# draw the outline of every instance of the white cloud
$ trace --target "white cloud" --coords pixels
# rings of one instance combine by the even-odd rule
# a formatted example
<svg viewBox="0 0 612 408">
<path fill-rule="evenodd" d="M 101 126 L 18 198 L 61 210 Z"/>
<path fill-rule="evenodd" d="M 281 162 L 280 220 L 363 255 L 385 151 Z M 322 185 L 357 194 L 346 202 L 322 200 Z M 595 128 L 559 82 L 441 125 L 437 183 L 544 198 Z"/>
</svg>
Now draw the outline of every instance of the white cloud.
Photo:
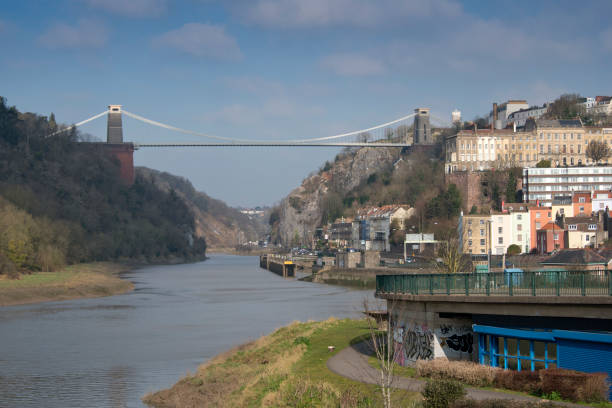
<svg viewBox="0 0 612 408">
<path fill-rule="evenodd" d="M 147 17 L 158 16 L 165 13 L 167 9 L 167 0 L 85 0 L 90 7 L 102 9 L 111 13 L 131 17 Z"/>
<path fill-rule="evenodd" d="M 224 80 L 227 86 L 233 90 L 255 94 L 284 94 L 286 91 L 285 87 L 282 83 L 255 76 L 241 76 L 239 77 L 229 77 Z"/>
<path fill-rule="evenodd" d="M 348 76 L 358 76 L 377 75 L 382 74 L 386 71 L 385 66 L 379 59 L 375 59 L 364 55 L 354 54 L 337 54 L 325 57 L 321 60 L 320 65 L 325 68 L 339 75 Z"/>
<path fill-rule="evenodd" d="M 238 45 L 235 39 L 226 33 L 223 26 L 195 23 L 188 23 L 177 29 L 172 30 L 154 38 L 152 44 L 156 47 L 163 47 L 172 48 L 197 57 L 202 57 L 223 60 L 238 60 L 242 58 L 242 54 Z"/>
<path fill-rule="evenodd" d="M 85 19 L 79 19 L 75 25 L 70 25 L 63 23 L 58 23 L 51 27 L 39 37 L 39 43 L 51 49 L 72 48 L 99 48 L 104 46 L 108 42 L 109 36 L 108 31 L 104 25 L 98 21 Z"/>
<path fill-rule="evenodd" d="M 612 52 L 612 28 L 607 29 L 601 33 L 600 38 L 601 36 L 602 45 L 605 50 Z"/>
<path fill-rule="evenodd" d="M 277 28 L 302 28 L 341 25 L 358 26 L 374 26 L 386 24 L 390 22 L 408 18 L 437 17 L 455 16 L 461 13 L 461 6 L 454 0 L 380 0 L 374 1 L 362 0 L 249 0 L 245 2 L 235 3 L 232 10 L 246 21 L 259 25 Z"/>
</svg>

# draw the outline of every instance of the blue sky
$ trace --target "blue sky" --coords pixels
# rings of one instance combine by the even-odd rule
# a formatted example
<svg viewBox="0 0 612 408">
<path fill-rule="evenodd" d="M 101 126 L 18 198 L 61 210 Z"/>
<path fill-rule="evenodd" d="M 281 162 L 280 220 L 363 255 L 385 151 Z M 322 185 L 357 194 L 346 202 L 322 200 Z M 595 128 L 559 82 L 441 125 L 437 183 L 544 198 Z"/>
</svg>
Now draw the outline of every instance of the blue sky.
<svg viewBox="0 0 612 408">
<path fill-rule="evenodd" d="M 232 0 L 76 0 L 26 1 L 4 3 L 0 11 L 0 94 L 21 110 L 47 114 L 54 111 L 59 122 L 73 123 L 103 111 L 108 104 L 123 104 L 126 110 L 166 123 L 215 135 L 251 139 L 288 139 L 317 137 L 363 128 L 409 114 L 418 106 L 430 107 L 437 116 L 448 118 L 454 108 L 460 109 L 467 120 L 489 112 L 492 102 L 522 97 L 532 104 L 543 103 L 569 91 L 588 96 L 611 94 L 612 32 L 612 1 L 515 1 L 511 2 L 438 0 Z M 275 203 L 338 151 L 330 148 L 219 148 L 204 150 L 166 150 L 142 149 L 135 154 L 136 163 L 187 177 L 199 189 L 232 205 L 250 206 Z M 148 126 L 124 117 L 125 139 L 138 142 L 192 141 L 197 139 Z M 99 120 L 83 127 L 86 132 L 105 138 L 105 121 Z"/>
</svg>

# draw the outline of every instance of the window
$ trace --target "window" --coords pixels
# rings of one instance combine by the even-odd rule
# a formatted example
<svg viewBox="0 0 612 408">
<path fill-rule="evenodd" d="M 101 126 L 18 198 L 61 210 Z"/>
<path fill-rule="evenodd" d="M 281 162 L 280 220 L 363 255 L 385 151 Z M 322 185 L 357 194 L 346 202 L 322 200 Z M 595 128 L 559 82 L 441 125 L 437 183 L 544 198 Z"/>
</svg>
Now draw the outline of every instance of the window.
<svg viewBox="0 0 612 408">
<path fill-rule="evenodd" d="M 480 234 L 481 236 L 485 236 L 485 230 L 484 229 L 480 229 Z"/>
<path fill-rule="evenodd" d="M 480 241 L 480 245 L 483 246 L 485 245 L 485 239 L 481 239 Z"/>
<path fill-rule="evenodd" d="M 589 230 L 595 230 L 597 229 L 597 225 L 595 224 L 589 224 L 588 227 Z"/>
<path fill-rule="evenodd" d="M 540 229 L 541 228 L 541 224 L 540 222 L 536 222 L 535 225 L 536 229 Z"/>
<path fill-rule="evenodd" d="M 555 233 L 553 237 L 553 238 L 556 242 L 559 238 L 559 234 Z"/>
<path fill-rule="evenodd" d="M 498 237 L 498 244 L 503 244 L 503 237 Z"/>
<path fill-rule="evenodd" d="M 517 231 L 522 231 L 522 224 L 518 224 L 517 227 Z"/>
<path fill-rule="evenodd" d="M 503 233 L 503 227 L 498 227 L 498 232 L 499 234 Z"/>
<path fill-rule="evenodd" d="M 590 236 L 589 235 L 585 235 L 585 239 L 588 243 L 590 239 Z"/>
<path fill-rule="evenodd" d="M 522 241 L 522 234 L 518 234 L 517 237 L 517 241 L 520 241 L 518 242 Z"/>
<path fill-rule="evenodd" d="M 484 225 L 484 221 L 482 218 L 480 221 L 481 226 L 482 225 Z"/>
<path fill-rule="evenodd" d="M 569 225 L 568 226 L 568 230 L 573 231 L 577 230 L 577 225 L 573 224 Z"/>
<path fill-rule="evenodd" d="M 472 246 L 472 240 L 470 240 L 472 239 L 468 240 L 468 246 Z"/>
<path fill-rule="evenodd" d="M 579 197 L 579 203 L 585 203 L 585 197 Z"/>
<path fill-rule="evenodd" d="M 584 213 L 584 206 L 580 206 L 579 209 L 579 211 L 580 213 Z"/>
<path fill-rule="evenodd" d="M 470 218 L 468 221 L 468 225 L 472 225 L 472 221 Z"/>
<path fill-rule="evenodd" d="M 542 215 L 538 212 L 535 213 L 535 217 L 536 219 L 541 217 L 539 216 Z"/>
<path fill-rule="evenodd" d="M 517 215 L 517 220 L 522 220 L 522 215 L 520 214 Z"/>
<path fill-rule="evenodd" d="M 468 231 L 468 237 L 471 237 L 472 235 L 472 231 L 470 228 Z"/>
</svg>

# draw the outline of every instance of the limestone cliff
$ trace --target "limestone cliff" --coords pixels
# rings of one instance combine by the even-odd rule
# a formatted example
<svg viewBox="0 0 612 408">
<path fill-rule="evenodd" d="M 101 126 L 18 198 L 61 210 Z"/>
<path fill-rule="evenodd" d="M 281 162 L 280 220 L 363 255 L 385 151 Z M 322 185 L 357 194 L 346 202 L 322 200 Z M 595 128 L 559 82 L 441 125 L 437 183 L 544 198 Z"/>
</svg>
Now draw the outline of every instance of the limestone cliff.
<svg viewBox="0 0 612 408">
<path fill-rule="evenodd" d="M 367 147 L 351 152 L 344 152 L 338 155 L 334 163 L 328 165 L 318 173 L 308 177 L 281 202 L 279 208 L 278 237 L 283 245 L 290 246 L 297 236 L 299 242 L 309 242 L 316 229 L 324 221 L 325 209 L 331 199 L 330 195 L 335 195 L 341 200 L 344 195 L 358 186 L 374 174 L 391 168 L 400 155 L 400 148 L 373 148 Z"/>
</svg>

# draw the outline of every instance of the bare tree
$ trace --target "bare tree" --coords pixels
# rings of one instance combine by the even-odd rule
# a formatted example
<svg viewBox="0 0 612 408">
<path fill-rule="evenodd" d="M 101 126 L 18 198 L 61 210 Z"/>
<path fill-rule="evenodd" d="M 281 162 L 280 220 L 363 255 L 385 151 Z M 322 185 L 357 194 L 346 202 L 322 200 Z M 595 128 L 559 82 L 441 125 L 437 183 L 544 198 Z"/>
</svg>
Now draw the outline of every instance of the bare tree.
<svg viewBox="0 0 612 408">
<path fill-rule="evenodd" d="M 364 298 L 364 312 L 367 317 L 368 327 L 370 336 L 369 345 L 376 358 L 378 374 L 376 381 L 381 390 L 383 402 L 385 408 L 391 408 L 395 365 L 398 360 L 399 349 L 395 347 L 395 343 L 397 335 L 401 336 L 401 344 L 405 343 L 408 332 L 404 331 L 394 333 L 391 323 L 391 317 L 394 313 L 395 309 L 395 302 L 389 302 L 387 308 L 387 316 L 388 320 L 384 329 L 380 327 L 381 319 L 375 318 L 382 316 L 375 310 L 373 310 L 368 300 Z"/>
<path fill-rule="evenodd" d="M 591 141 L 588 145 L 585 153 L 586 153 L 587 157 L 593 160 L 593 162 L 597 163 L 601 160 L 610 157 L 610 149 L 606 143 L 601 141 Z"/>
<path fill-rule="evenodd" d="M 468 263 L 461 250 L 458 239 L 454 237 L 450 237 L 440 245 L 438 254 L 442 261 L 442 263 L 436 266 L 444 273 L 456 273 L 465 272 L 468 268 Z"/>
</svg>

